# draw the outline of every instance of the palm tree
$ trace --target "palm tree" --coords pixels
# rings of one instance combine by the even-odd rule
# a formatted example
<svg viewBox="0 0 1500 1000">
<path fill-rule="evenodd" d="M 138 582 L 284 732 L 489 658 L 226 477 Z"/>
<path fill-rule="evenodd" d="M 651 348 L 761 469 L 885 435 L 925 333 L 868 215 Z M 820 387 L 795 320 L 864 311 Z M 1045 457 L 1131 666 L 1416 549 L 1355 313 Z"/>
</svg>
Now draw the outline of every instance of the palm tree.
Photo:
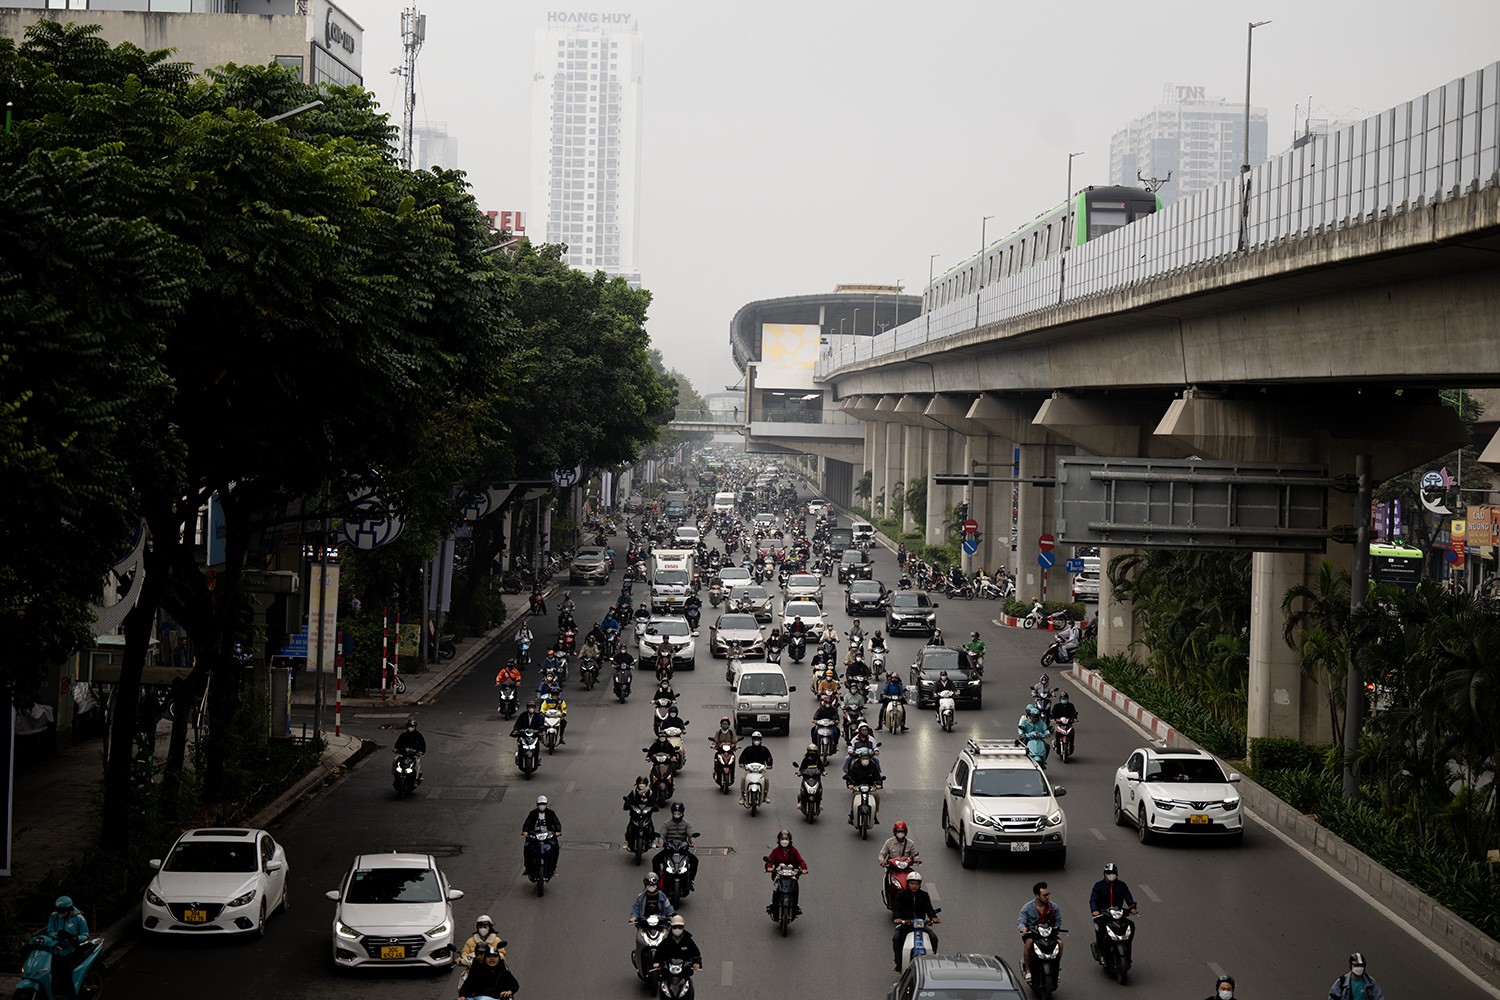
<svg viewBox="0 0 1500 1000">
<path fill-rule="evenodd" d="M 1298 584 L 1288 590 L 1281 603 L 1284 616 L 1284 638 L 1288 645 L 1298 652 L 1304 674 L 1323 687 L 1328 703 L 1333 744 L 1342 746 L 1345 708 L 1344 692 L 1349 650 L 1350 574 L 1326 561 L 1320 567 L 1318 578 L 1312 585 Z"/>
</svg>

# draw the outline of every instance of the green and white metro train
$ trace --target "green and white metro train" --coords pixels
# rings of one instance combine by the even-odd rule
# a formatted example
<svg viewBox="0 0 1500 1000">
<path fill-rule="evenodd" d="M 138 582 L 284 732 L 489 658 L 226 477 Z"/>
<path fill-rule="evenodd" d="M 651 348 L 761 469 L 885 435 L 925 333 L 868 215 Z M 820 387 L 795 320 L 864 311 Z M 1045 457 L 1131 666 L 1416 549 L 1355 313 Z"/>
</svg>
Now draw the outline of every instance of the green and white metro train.
<svg viewBox="0 0 1500 1000">
<path fill-rule="evenodd" d="M 1115 186 L 1098 187 L 1090 186 L 1003 238 L 989 244 L 981 254 L 976 254 L 940 275 L 926 290 L 923 302 L 924 312 L 957 300 L 993 283 L 1012 278 L 1028 268 L 1054 257 L 1070 247 L 1079 246 L 1154 213 L 1160 208 L 1160 200 L 1153 192 L 1137 187 Z"/>
</svg>

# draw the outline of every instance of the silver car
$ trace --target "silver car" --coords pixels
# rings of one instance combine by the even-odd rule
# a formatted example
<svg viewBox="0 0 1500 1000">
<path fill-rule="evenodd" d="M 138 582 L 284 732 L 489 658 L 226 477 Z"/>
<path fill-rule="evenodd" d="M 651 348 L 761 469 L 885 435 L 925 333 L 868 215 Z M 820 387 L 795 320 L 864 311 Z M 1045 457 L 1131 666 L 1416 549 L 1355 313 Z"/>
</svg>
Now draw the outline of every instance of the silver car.
<svg viewBox="0 0 1500 1000">
<path fill-rule="evenodd" d="M 774 597 L 764 586 L 756 585 L 747 586 L 735 586 L 730 593 L 727 603 L 727 611 L 752 614 L 760 622 L 770 622 L 774 614 Z"/>
<path fill-rule="evenodd" d="M 710 644 L 712 657 L 721 658 L 727 657 L 731 643 L 740 643 L 744 658 L 763 659 L 766 651 L 764 630 L 753 614 L 737 613 L 728 613 L 720 616 L 717 622 L 710 627 Z"/>
<path fill-rule="evenodd" d="M 337 904 L 333 924 L 333 957 L 337 966 L 346 968 L 366 965 L 450 968 L 455 964 L 456 948 L 452 902 L 464 896 L 461 891 L 453 889 L 431 855 L 394 853 L 358 856 L 338 889 L 325 894 Z"/>
<path fill-rule="evenodd" d="M 822 577 L 814 574 L 798 573 L 789 577 L 785 589 L 786 601 L 809 600 L 822 604 L 824 590 Z"/>
</svg>

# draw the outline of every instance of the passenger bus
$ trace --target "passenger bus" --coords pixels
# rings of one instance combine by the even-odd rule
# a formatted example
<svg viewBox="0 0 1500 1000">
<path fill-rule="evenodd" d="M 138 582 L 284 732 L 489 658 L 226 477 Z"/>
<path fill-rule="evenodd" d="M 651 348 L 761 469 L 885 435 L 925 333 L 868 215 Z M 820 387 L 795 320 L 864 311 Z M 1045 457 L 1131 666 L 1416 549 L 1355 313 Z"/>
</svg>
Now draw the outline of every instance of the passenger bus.
<svg viewBox="0 0 1500 1000">
<path fill-rule="evenodd" d="M 1370 548 L 1370 577 L 1373 582 L 1390 583 L 1406 589 L 1414 589 L 1422 579 L 1424 555 L 1421 550 L 1397 544 L 1371 543 Z"/>
</svg>

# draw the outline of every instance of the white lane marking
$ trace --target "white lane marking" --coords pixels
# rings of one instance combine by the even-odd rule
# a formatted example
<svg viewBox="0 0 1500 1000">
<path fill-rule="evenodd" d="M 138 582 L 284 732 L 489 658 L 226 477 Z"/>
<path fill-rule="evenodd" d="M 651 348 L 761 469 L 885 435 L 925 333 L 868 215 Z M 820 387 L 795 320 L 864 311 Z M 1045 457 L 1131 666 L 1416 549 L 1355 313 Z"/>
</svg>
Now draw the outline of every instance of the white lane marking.
<svg viewBox="0 0 1500 1000">
<path fill-rule="evenodd" d="M 1443 948 L 1437 938 L 1428 936 L 1398 913 L 1379 901 L 1325 861 L 1267 821 L 1253 813 L 1247 813 L 1252 820 L 1310 861 L 1408 934 L 1421 945 L 1428 946 L 1428 952 L 1436 955 L 1489 996 L 1500 998 L 1500 988 L 1487 982 Z"/>
<path fill-rule="evenodd" d="M 726 960 L 722 962 L 720 985 L 724 987 L 732 987 L 733 961 Z"/>
<path fill-rule="evenodd" d="M 569 782 L 565 789 L 565 794 L 569 793 L 573 793 L 576 789 L 576 781 L 572 782 Z"/>
<path fill-rule="evenodd" d="M 1095 838 L 1101 842 L 1106 840 L 1106 837 L 1102 831 L 1097 828 L 1090 828 L 1091 833 L 1095 836 Z"/>
<path fill-rule="evenodd" d="M 726 902 L 732 901 L 734 893 L 734 883 L 731 881 L 725 881 L 724 886 L 723 897 Z"/>
<path fill-rule="evenodd" d="M 1139 882 L 1139 886 L 1142 891 L 1152 902 L 1157 903 L 1163 902 L 1157 894 L 1150 886 Z M 1222 971 L 1216 974 L 1223 974 Z"/>
<path fill-rule="evenodd" d="M 1222 966 L 1214 962 L 1209 962 L 1207 965 L 1210 971 L 1217 977 L 1224 976 L 1225 972 Z"/>
</svg>

